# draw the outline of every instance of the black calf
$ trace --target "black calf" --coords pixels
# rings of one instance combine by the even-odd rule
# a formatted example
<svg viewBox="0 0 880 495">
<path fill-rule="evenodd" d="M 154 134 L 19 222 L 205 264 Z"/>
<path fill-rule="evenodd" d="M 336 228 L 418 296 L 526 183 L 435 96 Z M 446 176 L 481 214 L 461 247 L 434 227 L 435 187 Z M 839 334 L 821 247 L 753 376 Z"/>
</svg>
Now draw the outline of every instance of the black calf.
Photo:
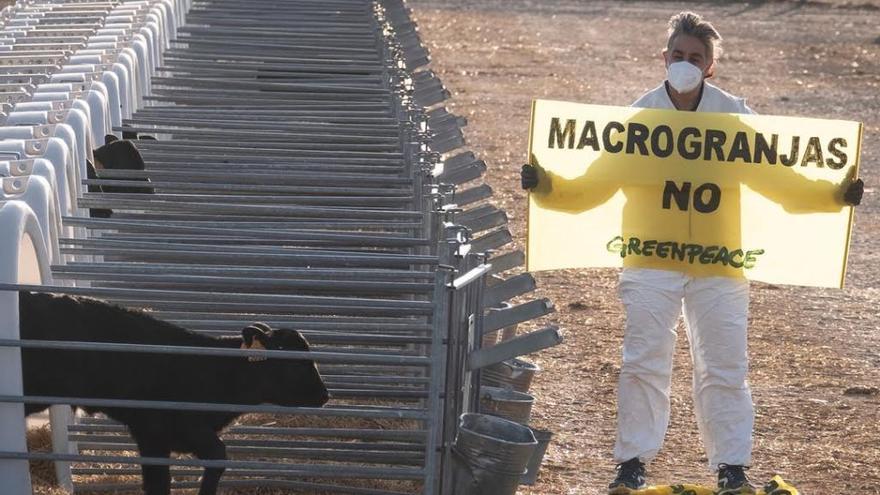
<svg viewBox="0 0 880 495">
<path fill-rule="evenodd" d="M 22 349 L 25 395 L 91 398 L 250 404 L 270 403 L 285 406 L 320 407 L 328 401 L 328 393 L 313 360 L 272 359 L 251 361 L 243 357 L 231 357 L 40 349 Z M 256 323 L 242 330 L 242 337 L 216 338 L 199 334 L 153 318 L 144 313 L 125 309 L 95 299 L 24 292 L 19 292 L 21 340 L 46 340 L 125 343 L 157 345 L 308 351 L 310 346 L 298 331 L 286 329 L 271 330 L 266 324 Z M 100 412 L 128 426 L 142 456 L 168 458 L 171 452 L 191 453 L 202 459 L 226 459 L 225 446 L 217 434 L 241 414 L 237 413 L 139 409 L 99 406 L 82 408 L 91 413 Z M 168 466 L 143 466 L 143 485 L 147 495 L 166 495 L 171 491 Z M 223 469 L 205 469 L 199 495 L 213 495 L 216 491 Z M 50 404 L 26 404 L 27 415 L 45 409 Z"/>
<path fill-rule="evenodd" d="M 87 176 L 90 180 L 99 178 L 98 170 L 145 170 L 145 163 L 140 153 L 131 140 L 118 140 L 114 135 L 106 135 L 105 144 L 93 151 L 96 163 L 87 162 Z M 150 194 L 154 193 L 154 188 L 147 186 L 143 187 L 125 186 L 89 186 L 89 192 L 123 193 L 137 193 Z M 103 208 L 91 208 L 90 217 L 103 218 L 108 218 L 112 216 L 112 210 Z M 149 179 L 136 179 L 149 183 Z"/>
</svg>

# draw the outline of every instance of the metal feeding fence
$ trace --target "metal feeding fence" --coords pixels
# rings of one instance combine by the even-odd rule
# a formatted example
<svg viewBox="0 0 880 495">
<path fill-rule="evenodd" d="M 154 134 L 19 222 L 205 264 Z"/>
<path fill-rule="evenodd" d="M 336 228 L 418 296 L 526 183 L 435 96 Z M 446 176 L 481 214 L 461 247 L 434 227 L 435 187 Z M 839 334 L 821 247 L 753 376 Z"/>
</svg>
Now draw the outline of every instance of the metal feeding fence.
<svg viewBox="0 0 880 495">
<path fill-rule="evenodd" d="M 0 282 L 0 474 L 5 494 L 30 493 L 27 460 L 54 460 L 59 482 L 69 490 L 91 492 L 138 488 L 139 464 L 172 466 L 173 488 L 195 488 L 204 467 L 226 467 L 221 486 L 233 488 L 268 487 L 305 491 L 368 494 L 506 493 L 519 484 L 524 465 L 508 466 L 513 457 L 539 457 L 531 431 L 494 415 L 526 424 L 532 400 L 526 393 L 535 366 L 515 358 L 559 343 L 556 326 L 518 333 L 517 325 L 553 311 L 550 301 L 507 302 L 536 288 L 531 275 L 501 276 L 524 263 L 521 251 L 502 252 L 511 239 L 504 213 L 488 203 L 492 190 L 478 181 L 487 166 L 462 147 L 465 121 L 441 107 L 449 93 L 427 65 L 428 57 L 402 0 L 141 0 L 137 1 L 19 2 L 3 11 L 0 35 L 0 176 L 0 242 L 4 258 Z M 209 335 L 231 335 L 255 321 L 302 331 L 333 399 L 322 408 L 23 395 L 20 352 L 24 348 L 242 356 L 251 351 L 223 349 L 18 339 L 18 290 L 87 295 L 148 312 L 157 318 Z M 71 417 L 69 406 L 52 407 L 53 453 L 26 452 L 22 403 L 34 403 L 248 413 L 222 434 L 229 460 L 140 457 L 124 426 L 102 417 Z M 144 159 L 144 170 L 105 168 L 90 176 L 88 160 L 106 133 L 133 140 Z M 297 358 L 303 353 L 274 351 L 273 356 Z M 506 456 L 505 445 L 528 448 Z"/>
</svg>

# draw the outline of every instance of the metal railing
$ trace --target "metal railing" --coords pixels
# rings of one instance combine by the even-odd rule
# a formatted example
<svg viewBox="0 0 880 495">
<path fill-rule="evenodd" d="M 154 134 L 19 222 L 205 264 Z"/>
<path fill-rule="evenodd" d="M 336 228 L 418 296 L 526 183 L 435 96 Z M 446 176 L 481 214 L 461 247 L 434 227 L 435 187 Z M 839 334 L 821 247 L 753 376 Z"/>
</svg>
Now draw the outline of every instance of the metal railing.
<svg viewBox="0 0 880 495">
<path fill-rule="evenodd" d="M 135 446 L 122 426 L 101 418 L 53 419 L 53 430 L 66 431 L 51 453 L 26 453 L 20 440 L 0 441 L 0 473 L 17 472 L 19 487 L 27 485 L 22 459 L 56 460 L 61 483 L 82 492 L 136 488 L 137 464 L 173 466 L 174 488 L 195 488 L 202 467 L 227 467 L 220 486 L 284 488 L 370 494 L 451 493 L 451 456 L 459 415 L 480 410 L 480 369 L 559 343 L 558 329 L 552 326 L 517 335 L 509 329 L 554 310 L 546 299 L 500 308 L 501 304 L 534 290 L 534 279 L 525 274 L 502 279 L 499 274 L 523 264 L 522 252 L 499 253 L 511 240 L 504 213 L 487 203 L 492 189 L 478 182 L 487 165 L 462 148 L 464 120 L 439 106 L 450 94 L 432 71 L 408 10 L 400 0 L 114 1 L 99 2 L 20 2 L 1 14 L 11 56 L 0 51 L 0 74 L 16 74 L 0 92 L 7 139 L 0 142 L 0 157 L 9 154 L 5 175 L 31 178 L 0 200 L 0 205 L 47 226 L 40 263 L 52 266 L 42 281 L 9 275 L 0 280 L 0 294 L 14 307 L 14 290 L 35 290 L 98 297 L 210 335 L 229 335 L 254 321 L 300 330 L 312 344 L 311 352 L 255 351 L 110 343 L 18 340 L 17 321 L 5 321 L 17 329 L 0 334 L 0 355 L 17 356 L 20 349 L 63 349 L 86 351 L 314 359 L 334 399 L 324 409 L 186 402 L 26 396 L 14 383 L 0 390 L 0 424 L 14 424 L 25 402 L 249 413 L 224 433 L 229 461 L 131 456 Z M 87 178 L 86 162 L 105 132 L 133 139 L 146 162 L 143 170 L 99 169 L 95 178 Z M 56 217 L 23 196 L 40 175 L 55 181 L 44 196 L 56 205 Z M 80 482 L 91 475 L 119 475 L 119 483 Z M 117 192 L 119 187 L 144 187 L 147 180 L 152 193 Z M 89 209 L 113 210 L 110 218 L 90 218 Z M 12 358 L 3 365 L 14 371 L 17 361 Z"/>
</svg>

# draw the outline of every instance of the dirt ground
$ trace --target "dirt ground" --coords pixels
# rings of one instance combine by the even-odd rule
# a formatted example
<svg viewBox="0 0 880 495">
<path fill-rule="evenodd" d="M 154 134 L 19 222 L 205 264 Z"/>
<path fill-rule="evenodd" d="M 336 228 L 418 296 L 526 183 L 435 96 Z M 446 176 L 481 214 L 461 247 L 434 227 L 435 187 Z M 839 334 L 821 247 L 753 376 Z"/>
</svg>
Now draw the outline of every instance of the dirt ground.
<svg viewBox="0 0 880 495">
<path fill-rule="evenodd" d="M 671 14 L 687 9 L 696 10 L 715 23 L 727 46 L 714 83 L 746 98 L 757 113 L 855 120 L 865 123 L 861 168 L 867 191 L 857 214 L 845 290 L 830 290 L 753 283 L 750 324 L 751 384 L 757 411 L 752 479 L 763 483 L 777 472 L 807 494 L 880 494 L 880 271 L 880 206 L 878 198 L 880 163 L 880 2 L 613 2 L 501 0 L 469 1 L 418 0 L 410 2 L 435 70 L 454 95 L 447 108 L 469 119 L 466 133 L 470 147 L 490 166 L 485 180 L 495 189 L 495 203 L 507 211 L 518 248 L 524 245 L 526 196 L 518 187 L 518 171 L 526 156 L 530 100 L 537 97 L 600 104 L 627 105 L 665 78 L 659 52 L 665 41 L 665 22 Z M 552 298 L 558 310 L 551 318 L 566 330 L 565 344 L 529 358 L 545 369 L 533 388 L 537 401 L 533 424 L 556 432 L 537 486 L 522 489 L 521 494 L 599 494 L 613 475 L 611 455 L 615 433 L 615 405 L 623 316 L 615 291 L 617 272 L 611 269 L 537 273 L 540 289 L 534 296 Z M 685 482 L 713 484 L 693 417 L 690 388 L 691 363 L 683 335 L 676 354 L 671 423 L 662 453 L 648 468 L 652 483 Z"/>
</svg>

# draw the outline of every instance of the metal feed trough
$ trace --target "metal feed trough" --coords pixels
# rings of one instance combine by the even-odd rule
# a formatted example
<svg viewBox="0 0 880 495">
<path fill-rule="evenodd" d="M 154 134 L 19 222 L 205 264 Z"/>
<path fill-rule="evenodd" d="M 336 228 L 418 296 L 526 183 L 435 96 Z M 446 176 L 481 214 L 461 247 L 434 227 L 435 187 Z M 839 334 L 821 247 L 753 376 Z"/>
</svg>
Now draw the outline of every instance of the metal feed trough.
<svg viewBox="0 0 880 495">
<path fill-rule="evenodd" d="M 479 180 L 487 165 L 463 150 L 462 119 L 441 108 L 449 93 L 427 66 L 429 57 L 401 0 L 324 0 L 143 0 L 139 1 L 18 2 L 0 15 L 0 181 L 0 238 L 4 255 L 0 280 L 0 473 L 6 494 L 30 493 L 27 459 L 54 460 L 60 484 L 79 493 L 138 488 L 141 463 L 172 465 L 173 488 L 195 488 L 203 466 L 227 467 L 220 486 L 236 488 L 263 487 L 359 494 L 452 493 L 453 448 L 461 414 L 480 411 L 480 370 L 560 342 L 555 326 L 517 334 L 516 326 L 554 310 L 547 300 L 506 303 L 535 289 L 531 275 L 500 276 L 523 263 L 522 252 L 501 252 L 511 239 L 503 212 L 485 202 L 493 192 Z M 244 356 L 248 351 L 18 340 L 17 289 L 95 296 L 127 307 L 148 309 L 155 317 L 213 335 L 234 334 L 253 321 L 302 330 L 334 399 L 321 409 L 221 404 L 25 397 L 20 384 L 20 347 Z M 229 461 L 140 458 L 124 427 L 102 417 L 71 417 L 68 406 L 52 407 L 53 453 L 26 452 L 22 402 L 254 413 L 224 432 Z M 106 134 L 135 139 L 147 166 L 142 170 L 103 169 L 90 179 L 85 165 Z M 143 187 L 147 179 L 154 193 L 95 192 L 112 186 Z M 111 218 L 90 218 L 89 209 L 113 209 Z M 294 352 L 272 351 L 288 358 L 303 357 Z"/>
</svg>

